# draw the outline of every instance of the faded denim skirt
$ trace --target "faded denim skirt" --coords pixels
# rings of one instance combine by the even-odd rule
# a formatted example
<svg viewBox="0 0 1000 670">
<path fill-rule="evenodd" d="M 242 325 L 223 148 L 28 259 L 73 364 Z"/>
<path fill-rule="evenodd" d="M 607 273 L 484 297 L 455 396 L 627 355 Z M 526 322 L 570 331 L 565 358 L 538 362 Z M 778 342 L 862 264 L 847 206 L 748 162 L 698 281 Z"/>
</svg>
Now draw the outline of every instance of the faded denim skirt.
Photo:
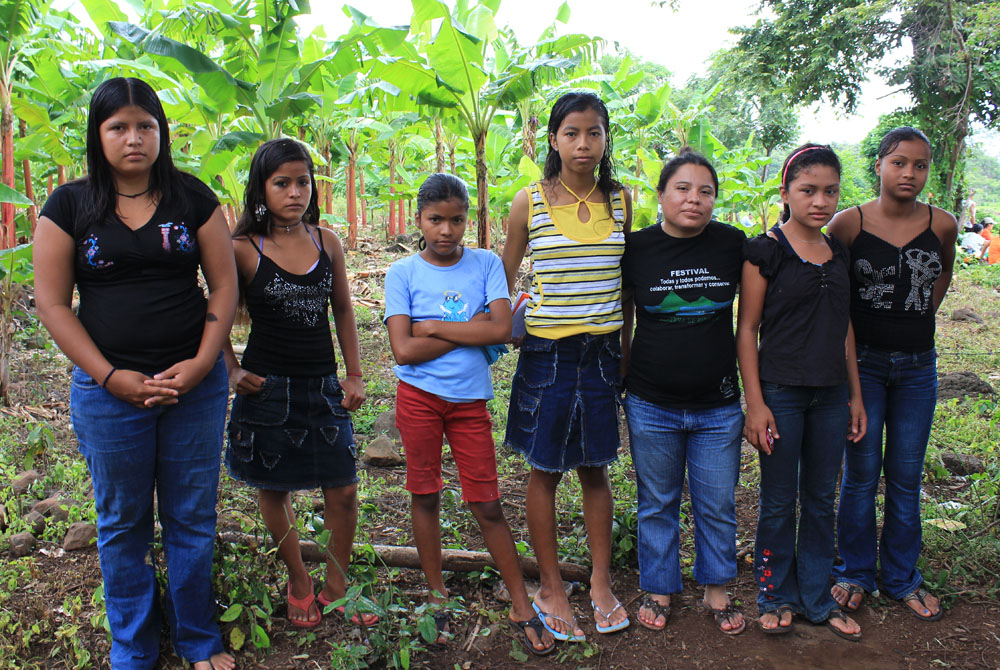
<svg viewBox="0 0 1000 670">
<path fill-rule="evenodd" d="M 285 491 L 346 486 L 357 482 L 356 456 L 351 419 L 348 412 L 341 405 L 343 393 L 336 375 L 313 377 L 291 377 L 267 375 L 261 391 L 251 395 L 235 395 L 228 430 L 228 444 L 225 461 L 231 476 L 257 488 Z"/>
<path fill-rule="evenodd" d="M 562 472 L 580 467 L 601 467 L 616 460 L 619 446 L 619 413 L 621 386 L 620 366 L 621 362 L 620 333 L 616 332 L 598 335 L 582 334 L 554 340 L 527 334 L 523 342 L 511 391 L 505 444 L 523 454 L 531 467 L 550 472 Z"/>
</svg>

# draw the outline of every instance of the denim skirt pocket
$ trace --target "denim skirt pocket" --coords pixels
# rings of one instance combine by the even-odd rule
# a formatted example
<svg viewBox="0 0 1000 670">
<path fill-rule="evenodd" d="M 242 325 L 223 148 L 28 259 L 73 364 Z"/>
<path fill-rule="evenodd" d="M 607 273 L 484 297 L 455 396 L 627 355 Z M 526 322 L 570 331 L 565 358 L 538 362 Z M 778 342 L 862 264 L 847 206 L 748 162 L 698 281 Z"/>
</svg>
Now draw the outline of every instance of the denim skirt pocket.
<svg viewBox="0 0 1000 670">
<path fill-rule="evenodd" d="M 289 393 L 290 377 L 268 375 L 259 393 L 242 396 L 241 411 L 237 419 L 244 423 L 259 426 L 280 426 L 287 422 L 289 415 L 290 398 Z"/>
<path fill-rule="evenodd" d="M 558 352 L 557 341 L 530 335 L 525 336 L 522 346 L 517 373 L 519 379 L 524 386 L 534 389 L 539 389 L 551 386 L 555 382 L 558 364 Z"/>
</svg>

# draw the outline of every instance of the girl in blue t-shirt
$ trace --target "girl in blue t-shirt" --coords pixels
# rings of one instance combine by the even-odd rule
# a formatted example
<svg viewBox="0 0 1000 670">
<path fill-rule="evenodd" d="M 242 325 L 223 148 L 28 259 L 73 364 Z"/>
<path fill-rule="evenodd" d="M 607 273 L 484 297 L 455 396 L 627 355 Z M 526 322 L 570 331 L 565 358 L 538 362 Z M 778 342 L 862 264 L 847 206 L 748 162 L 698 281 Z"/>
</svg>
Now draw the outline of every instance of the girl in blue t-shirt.
<svg viewBox="0 0 1000 670">
<path fill-rule="evenodd" d="M 555 642 L 534 613 L 526 591 L 514 542 L 500 505 L 492 427 L 486 401 L 494 396 L 485 346 L 506 343 L 511 333 L 511 313 L 504 270 L 499 258 L 487 249 L 466 249 L 462 244 L 470 203 L 464 182 L 449 174 L 433 174 L 418 189 L 416 223 L 422 234 L 419 253 L 395 262 L 387 273 L 385 291 L 387 324 L 398 380 L 396 418 L 407 460 L 406 490 L 410 491 L 414 540 L 430 591 L 429 602 L 442 604 L 448 592 L 443 579 L 439 515 L 442 435 L 447 435 L 462 487 L 462 493 L 480 527 L 485 542 L 511 595 L 510 622 L 520 630 L 527 648 L 538 656 L 552 652 Z M 448 640 L 449 613 L 440 608 L 434 615 L 440 644 Z"/>
</svg>

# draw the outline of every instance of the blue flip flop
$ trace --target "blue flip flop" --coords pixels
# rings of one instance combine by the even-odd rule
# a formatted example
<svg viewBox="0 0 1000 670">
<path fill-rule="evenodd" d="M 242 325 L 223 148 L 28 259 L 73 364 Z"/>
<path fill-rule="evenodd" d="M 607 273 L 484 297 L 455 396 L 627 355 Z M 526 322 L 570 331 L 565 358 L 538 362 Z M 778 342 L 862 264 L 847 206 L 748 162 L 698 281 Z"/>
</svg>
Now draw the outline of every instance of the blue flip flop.
<svg viewBox="0 0 1000 670">
<path fill-rule="evenodd" d="M 598 633 L 605 634 L 613 633 L 627 628 L 630 624 L 630 620 L 627 615 L 625 619 L 617 624 L 610 624 L 611 616 L 616 611 L 622 608 L 621 602 L 617 602 L 610 612 L 604 612 L 592 599 L 591 606 L 595 613 L 600 614 L 605 620 L 609 622 L 609 625 L 603 627 L 595 621 L 595 625 Z"/>
<path fill-rule="evenodd" d="M 575 629 L 575 622 L 569 622 L 556 615 L 543 612 L 532 599 L 532 606 L 545 629 L 549 631 L 557 641 L 581 642 L 585 641 L 585 636 L 581 635 L 571 635 L 554 630 L 548 623 L 546 619 L 551 618 L 565 623 L 570 630 Z"/>
</svg>

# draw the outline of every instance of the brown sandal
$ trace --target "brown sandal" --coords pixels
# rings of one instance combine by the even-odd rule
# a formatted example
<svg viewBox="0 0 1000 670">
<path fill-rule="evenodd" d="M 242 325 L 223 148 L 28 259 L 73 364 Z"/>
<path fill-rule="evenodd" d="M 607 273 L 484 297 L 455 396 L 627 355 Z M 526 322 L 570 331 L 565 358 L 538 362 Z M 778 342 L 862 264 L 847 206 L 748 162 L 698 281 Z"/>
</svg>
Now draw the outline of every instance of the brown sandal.
<svg viewBox="0 0 1000 670">
<path fill-rule="evenodd" d="M 727 620 L 732 625 L 734 616 L 738 614 L 742 616 L 742 611 L 735 606 L 732 602 L 728 603 L 724 608 L 717 609 L 709 607 L 703 599 L 702 603 L 705 608 L 713 617 L 715 622 L 719 629 L 723 634 L 735 636 L 743 632 L 746 627 L 746 620 L 743 616 L 743 623 L 737 628 L 732 628 L 728 630 L 722 628 L 721 624 Z"/>
<path fill-rule="evenodd" d="M 640 610 L 645 609 L 654 612 L 654 623 L 650 624 L 643 620 L 639 614 L 639 623 L 644 627 L 651 630 L 658 631 L 664 630 L 669 622 L 672 610 L 670 604 L 663 605 L 654 600 L 651 595 L 647 594 L 643 599 L 640 605 Z M 656 626 L 655 622 L 660 616 L 664 616 L 664 622 L 662 626 Z"/>
</svg>

